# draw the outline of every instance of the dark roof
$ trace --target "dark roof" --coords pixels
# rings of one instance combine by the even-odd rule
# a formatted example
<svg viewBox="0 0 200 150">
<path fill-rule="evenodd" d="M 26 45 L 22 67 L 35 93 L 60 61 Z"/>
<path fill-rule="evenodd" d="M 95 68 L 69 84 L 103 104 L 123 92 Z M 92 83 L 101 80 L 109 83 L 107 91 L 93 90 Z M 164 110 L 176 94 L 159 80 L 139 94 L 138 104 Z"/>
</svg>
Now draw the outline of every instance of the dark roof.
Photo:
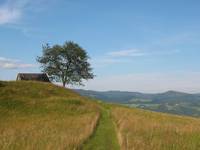
<svg viewBox="0 0 200 150">
<path fill-rule="evenodd" d="M 17 78 L 17 80 L 30 80 L 39 81 L 46 82 L 50 82 L 50 81 L 46 73 L 18 73 Z"/>
</svg>

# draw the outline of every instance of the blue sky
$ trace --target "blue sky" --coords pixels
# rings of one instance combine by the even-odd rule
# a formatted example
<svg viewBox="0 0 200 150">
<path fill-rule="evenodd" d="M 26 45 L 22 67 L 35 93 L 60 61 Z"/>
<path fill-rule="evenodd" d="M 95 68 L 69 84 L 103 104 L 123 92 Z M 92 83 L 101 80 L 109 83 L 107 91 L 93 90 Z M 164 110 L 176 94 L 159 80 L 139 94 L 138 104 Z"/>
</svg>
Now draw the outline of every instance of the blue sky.
<svg viewBox="0 0 200 150">
<path fill-rule="evenodd" d="M 39 64 L 35 61 L 35 57 L 41 55 L 42 48 L 42 44 L 48 43 L 52 44 L 62 44 L 67 40 L 72 40 L 76 42 L 86 50 L 91 58 L 90 61 L 97 77 L 93 80 L 85 82 L 86 87 L 76 87 L 81 88 L 97 90 L 122 90 L 148 92 L 161 92 L 169 90 L 175 90 L 189 92 L 200 92 L 200 58 L 200 1 L 196 0 L 169 0 L 165 1 L 157 0 L 127 0 L 123 1 L 117 0 L 83 0 L 37 0 L 33 1 L 29 0 L 0 0 L 0 80 L 14 80 L 18 72 L 40 72 Z"/>
</svg>

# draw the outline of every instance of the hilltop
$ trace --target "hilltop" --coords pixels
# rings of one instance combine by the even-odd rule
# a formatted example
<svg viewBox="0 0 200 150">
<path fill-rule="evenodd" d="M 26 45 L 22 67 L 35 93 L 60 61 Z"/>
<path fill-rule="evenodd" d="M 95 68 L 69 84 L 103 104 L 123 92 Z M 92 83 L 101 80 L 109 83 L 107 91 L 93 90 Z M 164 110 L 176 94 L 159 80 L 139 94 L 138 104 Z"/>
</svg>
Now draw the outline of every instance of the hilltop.
<svg viewBox="0 0 200 150">
<path fill-rule="evenodd" d="M 78 148 L 92 133 L 96 125 L 99 115 L 99 107 L 93 102 L 81 97 L 77 94 L 71 90 L 58 87 L 52 84 L 35 82 L 1 82 L 0 93 L 0 140 L 0 149 L 63 149 L 67 148 L 71 149 Z"/>
<path fill-rule="evenodd" d="M 144 150 L 142 149 L 155 150 L 166 149 L 183 150 L 181 149 L 193 150 L 199 148 L 200 134 L 200 120 L 196 118 L 170 115 L 133 108 L 132 109 L 124 106 L 113 104 L 109 104 L 85 97 L 81 96 L 72 90 L 59 87 L 49 83 L 31 82 L 19 81 L 21 82 L 0 82 L 0 149 L 4 150 L 13 149 L 25 149 L 29 150 L 40 149 L 67 149 L 72 150 L 76 149 L 93 150 L 99 149 L 104 150 L 112 149 L 115 150 L 120 149 L 124 150 L 131 149 Z"/>
<path fill-rule="evenodd" d="M 93 100 L 83 97 L 71 90 L 48 83 L 27 81 L 19 81 L 15 82 L 0 82 L 0 150 L 19 149 L 26 149 L 30 150 L 41 149 L 67 149 L 71 150 L 84 148 L 89 149 L 94 146 L 95 142 L 101 143 L 101 145 L 107 145 L 108 149 L 118 147 L 117 139 L 114 131 L 114 127 L 106 112 L 98 101 Z M 100 135 L 100 139 L 96 137 L 93 145 L 86 145 L 87 140 L 94 135 L 94 130 L 96 135 Z M 97 123 L 100 128 L 96 131 Z M 109 134 L 108 138 L 104 137 L 107 133 Z M 110 130 L 102 130 L 105 127 Z M 111 144 L 104 144 L 105 141 Z"/>
</svg>

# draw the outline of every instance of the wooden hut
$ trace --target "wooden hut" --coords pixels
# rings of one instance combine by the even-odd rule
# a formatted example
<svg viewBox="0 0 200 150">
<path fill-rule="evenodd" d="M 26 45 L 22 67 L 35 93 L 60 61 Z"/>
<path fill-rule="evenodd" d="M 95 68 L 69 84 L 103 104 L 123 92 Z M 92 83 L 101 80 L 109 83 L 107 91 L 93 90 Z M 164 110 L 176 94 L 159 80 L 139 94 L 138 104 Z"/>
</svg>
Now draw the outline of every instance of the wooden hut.
<svg viewBox="0 0 200 150">
<path fill-rule="evenodd" d="M 46 73 L 18 73 L 16 80 L 19 81 L 19 80 L 34 81 L 46 82 L 50 82 L 50 81 Z"/>
</svg>

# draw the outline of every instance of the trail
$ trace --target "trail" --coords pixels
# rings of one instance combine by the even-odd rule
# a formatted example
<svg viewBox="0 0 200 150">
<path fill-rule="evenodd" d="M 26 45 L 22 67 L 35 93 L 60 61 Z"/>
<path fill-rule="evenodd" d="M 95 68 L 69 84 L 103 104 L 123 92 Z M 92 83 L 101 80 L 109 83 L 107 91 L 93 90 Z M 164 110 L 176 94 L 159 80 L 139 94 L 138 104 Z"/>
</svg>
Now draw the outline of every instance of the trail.
<svg viewBox="0 0 200 150">
<path fill-rule="evenodd" d="M 115 130 L 115 128 L 110 115 L 110 110 L 104 106 L 103 107 L 101 112 L 101 116 L 98 125 L 91 138 L 84 144 L 83 149 L 84 150 L 118 150 L 120 149 L 119 146 L 116 133 Z"/>
</svg>

